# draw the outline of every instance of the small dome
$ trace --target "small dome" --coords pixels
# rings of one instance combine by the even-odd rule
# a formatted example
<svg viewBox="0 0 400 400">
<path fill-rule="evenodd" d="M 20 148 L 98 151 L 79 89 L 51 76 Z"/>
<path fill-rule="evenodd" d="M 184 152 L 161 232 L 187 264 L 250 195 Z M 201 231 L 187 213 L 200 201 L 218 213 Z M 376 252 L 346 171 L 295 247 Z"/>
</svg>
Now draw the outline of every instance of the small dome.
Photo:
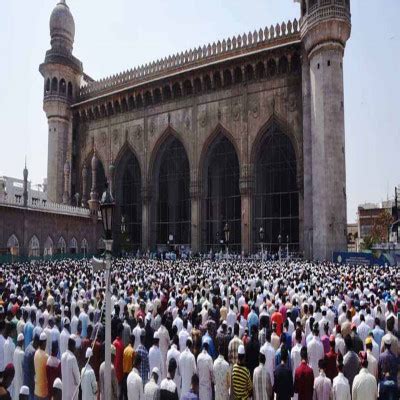
<svg viewBox="0 0 400 400">
<path fill-rule="evenodd" d="M 50 20 L 50 27 L 51 43 L 52 47 L 60 46 L 72 51 L 75 33 L 75 25 L 73 17 L 65 0 L 60 0 L 54 9 L 51 15 Z"/>
</svg>

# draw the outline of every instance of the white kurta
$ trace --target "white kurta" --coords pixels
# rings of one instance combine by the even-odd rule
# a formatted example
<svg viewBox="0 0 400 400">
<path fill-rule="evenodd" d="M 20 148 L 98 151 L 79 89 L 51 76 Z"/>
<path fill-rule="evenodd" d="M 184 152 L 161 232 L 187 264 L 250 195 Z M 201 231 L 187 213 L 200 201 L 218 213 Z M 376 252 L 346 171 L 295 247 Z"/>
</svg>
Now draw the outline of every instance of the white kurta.
<svg viewBox="0 0 400 400">
<path fill-rule="evenodd" d="M 143 383 L 137 369 L 133 368 L 131 372 L 129 374 L 127 378 L 127 384 L 128 400 L 144 400 Z"/>
<path fill-rule="evenodd" d="M 21 347 L 17 346 L 14 352 L 13 359 L 13 363 L 15 371 L 15 373 L 13 383 L 14 392 L 13 395 L 13 400 L 17 400 L 19 399 L 19 395 L 20 389 L 23 385 L 23 366 L 24 352 Z"/>
<path fill-rule="evenodd" d="M 213 371 L 213 361 L 211 357 L 206 350 L 203 350 L 201 354 L 199 354 L 197 361 L 197 366 L 199 378 L 199 398 L 203 400 L 212 400 L 212 393 Z"/>
<path fill-rule="evenodd" d="M 161 352 L 158 346 L 153 345 L 150 349 L 149 352 L 149 367 L 150 373 L 153 369 L 154 368 L 158 368 L 161 373 L 162 373 L 163 369 L 163 362 Z"/>
<path fill-rule="evenodd" d="M 215 387 L 215 400 L 229 400 L 230 396 L 229 391 L 230 391 L 231 373 L 231 369 L 228 362 L 224 358 L 221 354 L 215 361 L 213 367 L 213 372 Z"/>
<path fill-rule="evenodd" d="M 352 387 L 352 400 L 376 400 L 378 395 L 377 388 L 377 383 L 375 377 L 371 374 L 370 374 L 366 368 L 362 368 L 359 373 L 359 374 L 355 376 Z"/>
<path fill-rule="evenodd" d="M 181 354 L 177 348 L 175 344 L 174 346 L 174 343 L 168 351 L 167 356 L 167 363 L 166 361 L 167 366 L 169 365 L 169 361 L 173 358 L 176 360 L 178 368 L 177 369 L 174 377 L 174 381 L 177 387 L 178 391 L 178 395 L 180 395 L 181 377 L 179 367 L 180 356 Z"/>
<path fill-rule="evenodd" d="M 166 363 L 167 353 L 169 348 L 170 342 L 170 338 L 169 333 L 165 326 L 162 325 L 158 330 L 159 338 L 159 347 L 161 352 L 163 364 L 163 368 L 160 369 L 161 375 L 160 379 L 162 379 L 166 378 L 167 374 L 167 367 Z"/>
<path fill-rule="evenodd" d="M 97 396 L 98 386 L 97 388 L 97 383 L 94 371 L 92 367 L 91 367 L 89 363 L 86 367 L 82 368 L 81 375 L 81 383 L 82 395 L 82 399 L 89 400 L 96 400 Z"/>
<path fill-rule="evenodd" d="M 308 344 L 307 347 L 309 362 L 310 367 L 313 369 L 314 377 L 318 377 L 319 375 L 319 369 L 318 364 L 319 360 L 324 358 L 325 355 L 322 343 L 319 338 L 318 338 L 314 336 Z"/>
<path fill-rule="evenodd" d="M 348 380 L 344 375 L 343 373 L 339 372 L 338 376 L 335 377 L 333 381 L 332 390 L 332 400 L 351 400 L 350 387 Z"/>
<path fill-rule="evenodd" d="M 66 350 L 67 352 L 68 346 L 68 342 L 70 337 L 70 333 L 65 329 L 63 329 L 60 335 L 60 354 L 63 355 Z"/>
<path fill-rule="evenodd" d="M 159 385 L 155 383 L 154 379 L 152 377 L 149 382 L 145 385 L 144 392 L 144 400 L 154 400 L 155 393 L 156 393 L 159 388 Z"/>
<path fill-rule="evenodd" d="M 187 349 L 181 353 L 179 364 L 179 369 L 181 373 L 182 380 L 181 391 L 181 398 L 186 395 L 189 391 L 191 386 L 191 381 L 192 377 L 197 371 L 195 358 L 193 354 L 191 353 L 189 349 Z"/>
<path fill-rule="evenodd" d="M 77 390 L 79 383 L 80 379 L 80 375 L 77 360 L 74 354 L 68 350 L 61 356 L 61 363 L 62 385 L 62 400 L 77 400 L 79 391 Z"/>
</svg>

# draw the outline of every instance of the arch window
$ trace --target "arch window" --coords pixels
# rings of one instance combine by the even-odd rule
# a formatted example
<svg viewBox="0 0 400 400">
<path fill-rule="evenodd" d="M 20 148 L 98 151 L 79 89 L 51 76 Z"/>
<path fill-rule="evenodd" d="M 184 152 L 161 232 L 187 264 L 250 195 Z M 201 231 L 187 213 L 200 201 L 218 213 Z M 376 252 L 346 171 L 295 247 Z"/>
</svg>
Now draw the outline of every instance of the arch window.
<svg viewBox="0 0 400 400">
<path fill-rule="evenodd" d="M 60 94 L 64 94 L 65 95 L 67 91 L 67 87 L 66 83 L 64 79 L 61 79 L 59 83 L 59 90 Z"/>
<path fill-rule="evenodd" d="M 191 240 L 190 233 L 191 214 L 189 189 L 190 183 L 190 176 L 189 161 L 184 147 L 180 141 L 174 136 L 170 136 L 163 144 L 160 148 L 154 168 L 154 176 L 156 192 L 156 200 L 154 203 L 155 209 L 153 213 L 154 219 L 154 229 L 156 233 L 156 242 L 158 246 L 163 246 L 189 245 Z"/>
<path fill-rule="evenodd" d="M 44 256 L 52 256 L 53 254 L 54 246 L 52 238 L 49 236 L 48 236 L 45 242 L 44 247 Z"/>
<path fill-rule="evenodd" d="M 151 106 L 153 102 L 151 93 L 149 92 L 151 91 L 146 91 L 144 95 L 144 98 L 145 106 Z"/>
<path fill-rule="evenodd" d="M 135 107 L 135 103 L 134 96 L 129 96 L 128 100 L 128 104 L 129 110 L 133 110 Z"/>
<path fill-rule="evenodd" d="M 172 96 L 171 89 L 169 85 L 165 85 L 167 86 L 164 86 L 163 91 L 163 97 L 165 101 L 167 101 L 171 100 Z"/>
<path fill-rule="evenodd" d="M 107 111 L 108 115 L 112 116 L 113 114 L 114 116 L 114 111 L 113 104 L 110 102 L 108 102 L 107 107 Z"/>
<path fill-rule="evenodd" d="M 279 234 L 281 238 L 281 243 L 284 247 L 288 242 L 290 251 L 298 251 L 299 247 L 299 191 L 297 187 L 297 169 L 295 152 L 290 139 L 287 135 L 281 133 L 277 126 L 273 125 L 264 135 L 261 142 L 258 146 L 258 151 L 255 162 L 254 230 L 255 238 L 254 243 L 259 242 L 258 228 L 263 227 L 265 233 L 264 242 L 267 246 L 266 250 L 275 252 L 279 250 Z"/>
<path fill-rule="evenodd" d="M 160 104 L 162 101 L 162 97 L 161 90 L 158 88 L 156 88 L 153 93 L 153 100 L 154 104 Z"/>
<path fill-rule="evenodd" d="M 121 158 L 116 168 L 115 186 L 116 208 L 114 230 L 114 237 L 119 238 L 118 242 L 121 249 L 125 251 L 132 251 L 140 247 L 141 243 L 142 202 L 141 199 L 141 172 L 139 163 L 133 152 L 128 150 L 124 154 Z"/>
<path fill-rule="evenodd" d="M 53 93 L 57 93 L 58 89 L 58 81 L 56 77 L 55 76 L 52 80 L 51 85 L 51 92 Z"/>
<path fill-rule="evenodd" d="M 276 61 L 273 59 L 269 59 L 267 65 L 267 73 L 268 77 L 272 77 L 275 76 L 277 70 Z"/>
<path fill-rule="evenodd" d="M 29 247 L 28 252 L 29 257 L 39 257 L 40 255 L 40 244 L 38 239 L 36 235 L 34 235 L 31 239 L 29 243 Z"/>
<path fill-rule="evenodd" d="M 173 86 L 172 88 L 173 94 L 174 99 L 179 98 L 182 96 L 182 92 L 181 88 L 180 83 L 176 82 Z"/>
<path fill-rule="evenodd" d="M 69 250 L 70 254 L 77 254 L 78 250 L 78 245 L 77 241 L 75 237 L 73 237 L 70 241 L 69 246 Z"/>
<path fill-rule="evenodd" d="M 249 64 L 248 66 L 247 64 L 245 71 L 246 77 L 246 81 L 252 81 L 254 78 L 254 71 L 253 66 Z"/>
<path fill-rule="evenodd" d="M 68 98 L 72 98 L 73 94 L 73 87 L 71 82 L 68 82 Z"/>
<path fill-rule="evenodd" d="M 45 86 L 45 93 L 49 93 L 51 89 L 51 82 L 49 77 L 46 81 Z"/>
<path fill-rule="evenodd" d="M 224 86 L 227 87 L 231 86 L 232 84 L 232 75 L 230 70 L 224 70 L 223 74 L 224 78 Z"/>
<path fill-rule="evenodd" d="M 210 91 L 212 89 L 212 85 L 210 76 L 209 75 L 205 75 L 203 79 L 204 89 L 206 91 Z"/>
<path fill-rule="evenodd" d="M 230 249 L 236 252 L 240 252 L 241 244 L 241 198 L 239 188 L 239 163 L 235 148 L 226 136 L 221 134 L 212 144 L 209 148 L 205 163 L 203 175 L 205 180 L 205 191 L 206 195 L 205 202 L 205 229 L 206 233 L 205 242 L 207 250 L 213 249 L 214 251 L 225 250 L 224 226 L 228 223 L 229 231 L 229 239 L 228 244 Z"/>
<path fill-rule="evenodd" d="M 7 242 L 7 249 L 10 254 L 14 256 L 18 256 L 19 254 L 19 242 L 16 236 L 14 234 L 10 236 Z"/>
<path fill-rule="evenodd" d="M 193 93 L 193 89 L 192 84 L 190 80 L 185 80 L 183 84 L 183 88 L 184 94 L 185 96 L 192 95 Z"/>
<path fill-rule="evenodd" d="M 86 238 L 84 238 L 81 243 L 81 254 L 82 252 L 84 256 L 87 256 L 89 247 L 88 244 L 88 242 Z"/>
<path fill-rule="evenodd" d="M 263 62 L 258 62 L 256 66 L 256 75 L 257 79 L 263 79 L 265 76 L 265 67 Z"/>
<path fill-rule="evenodd" d="M 124 98 L 122 98 L 121 103 L 121 111 L 123 112 L 127 112 L 128 110 L 128 104 L 126 99 Z"/>
<path fill-rule="evenodd" d="M 301 60 L 299 54 L 295 53 L 292 57 L 291 62 L 291 69 L 292 73 L 297 73 L 301 72 Z"/>
<path fill-rule="evenodd" d="M 65 239 L 61 236 L 58 241 L 57 246 L 57 250 L 59 254 L 65 254 L 66 252 L 66 244 Z"/>
<path fill-rule="evenodd" d="M 139 94 L 137 94 L 136 98 L 136 102 L 135 102 L 137 107 L 139 108 L 143 107 L 143 101 L 142 96 L 139 92 Z"/>
<path fill-rule="evenodd" d="M 117 114 L 121 113 L 122 109 L 121 111 L 121 106 L 118 100 L 117 99 L 114 103 L 114 105 L 115 113 Z"/>
<path fill-rule="evenodd" d="M 215 89 L 217 90 L 221 88 L 222 86 L 221 76 L 219 71 L 216 71 L 213 76 L 214 86 Z"/>
<path fill-rule="evenodd" d="M 201 79 L 199 78 L 195 78 L 194 83 L 194 93 L 197 94 L 198 94 L 202 92 L 202 88 Z"/>
</svg>

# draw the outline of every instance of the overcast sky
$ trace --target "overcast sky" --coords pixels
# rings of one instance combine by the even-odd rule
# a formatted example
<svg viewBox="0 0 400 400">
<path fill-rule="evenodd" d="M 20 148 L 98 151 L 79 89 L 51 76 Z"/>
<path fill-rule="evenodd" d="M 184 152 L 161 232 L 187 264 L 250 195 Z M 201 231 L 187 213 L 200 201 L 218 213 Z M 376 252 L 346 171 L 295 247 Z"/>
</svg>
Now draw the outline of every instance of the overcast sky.
<svg viewBox="0 0 400 400">
<path fill-rule="evenodd" d="M 67 0 L 75 19 L 76 29 L 74 53 L 83 63 L 85 72 L 96 79 L 110 75 L 173 53 L 237 34 L 298 17 L 300 12 L 299 5 L 290 0 L 147 0 Z M 393 195 L 395 185 L 400 183 L 400 76 L 400 27 L 399 22 L 400 0 L 352 0 L 352 36 L 347 45 L 344 64 L 348 217 L 349 222 L 356 221 L 357 204 L 365 202 L 378 202 Z M 47 172 L 47 121 L 42 108 L 43 81 L 38 68 L 50 46 L 48 20 L 57 0 L 2 0 L 0 18 L 0 91 L 0 149 L 0 175 L 21 177 L 25 155 L 27 156 L 30 178 L 35 183 L 41 183 Z"/>
</svg>

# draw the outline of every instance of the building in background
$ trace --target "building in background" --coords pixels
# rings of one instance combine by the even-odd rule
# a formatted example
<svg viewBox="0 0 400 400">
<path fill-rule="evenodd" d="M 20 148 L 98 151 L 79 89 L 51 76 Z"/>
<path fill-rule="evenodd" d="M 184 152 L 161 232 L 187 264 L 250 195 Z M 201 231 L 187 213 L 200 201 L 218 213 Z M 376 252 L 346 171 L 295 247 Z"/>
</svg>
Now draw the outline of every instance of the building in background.
<svg viewBox="0 0 400 400">
<path fill-rule="evenodd" d="M 24 180 L 16 178 L 4 176 L 0 176 L 0 198 L 5 199 L 13 199 L 16 203 L 23 202 L 24 185 Z M 43 184 L 33 185 L 29 180 L 27 184 L 28 202 L 35 205 L 46 204 L 47 200 L 47 182 L 48 181 L 44 180 Z"/>
<path fill-rule="evenodd" d="M 347 248 L 348 252 L 357 252 L 361 249 L 359 249 L 358 230 L 358 223 L 350 223 L 348 224 L 347 225 Z"/>
<path fill-rule="evenodd" d="M 48 201 L 69 205 L 78 203 L 96 213 L 99 197 L 107 180 L 110 184 L 117 204 L 114 236 L 116 248 L 121 248 L 121 231 L 128 237 L 131 250 L 156 251 L 170 246 L 191 248 L 193 253 L 217 250 L 222 239 L 231 252 L 246 254 L 259 250 L 261 243 L 270 251 L 277 251 L 283 245 L 310 258 L 330 259 L 333 251 L 347 249 L 345 142 L 343 87 L 343 60 L 346 43 L 351 33 L 350 0 L 300 0 L 300 19 L 256 30 L 185 51 L 113 76 L 95 81 L 84 70 L 82 62 L 73 55 L 75 23 L 66 1 L 60 0 L 50 16 L 51 47 L 39 69 L 44 79 L 43 105 L 48 121 Z"/>
</svg>

